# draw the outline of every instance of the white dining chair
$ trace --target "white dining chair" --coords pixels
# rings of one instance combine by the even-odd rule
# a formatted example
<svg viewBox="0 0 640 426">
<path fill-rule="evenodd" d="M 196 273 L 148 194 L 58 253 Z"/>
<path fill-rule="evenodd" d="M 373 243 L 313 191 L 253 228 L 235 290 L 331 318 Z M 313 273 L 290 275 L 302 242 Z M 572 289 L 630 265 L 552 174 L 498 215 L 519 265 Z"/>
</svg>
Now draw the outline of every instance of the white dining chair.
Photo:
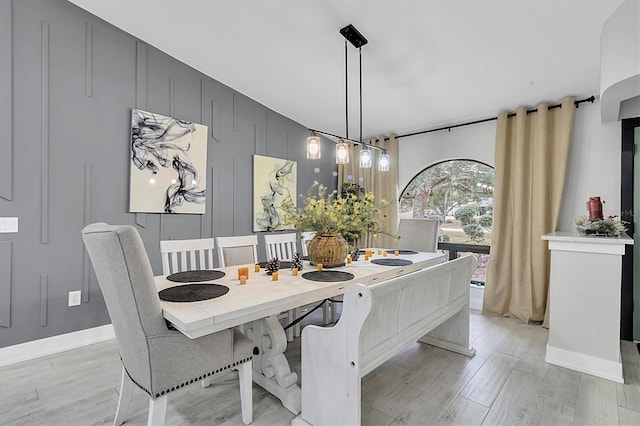
<svg viewBox="0 0 640 426">
<path fill-rule="evenodd" d="M 398 235 L 400 238 L 397 242 L 396 249 L 412 250 L 426 252 L 436 252 L 437 250 L 439 227 L 439 221 L 434 219 L 400 219 L 398 230 Z"/>
<path fill-rule="evenodd" d="M 258 240 L 257 235 L 248 235 L 244 236 L 238 236 L 216 237 L 215 242 L 219 266 L 221 267 L 250 264 L 256 264 L 258 259 L 257 250 Z"/>
<path fill-rule="evenodd" d="M 163 275 L 167 275 L 179 272 L 193 270 L 205 270 L 214 268 L 213 262 L 214 242 L 213 238 L 198 239 L 166 240 L 160 241 L 160 248 L 162 261 Z"/>
<path fill-rule="evenodd" d="M 336 322 L 336 305 L 333 301 L 327 300 L 323 308 L 323 325 L 327 325 L 331 322 Z M 315 237 L 316 233 L 315 231 L 309 231 L 300 233 L 300 238 L 301 254 L 304 256 L 308 256 L 308 245 L 313 238 Z"/>
<path fill-rule="evenodd" d="M 297 238 L 296 233 L 280 233 L 276 234 L 264 234 L 264 243 L 267 260 L 275 258 L 288 261 L 293 259 L 293 257 L 297 252 Z"/>
<path fill-rule="evenodd" d="M 276 234 L 264 234 L 264 240 L 265 252 L 268 260 L 275 258 L 282 261 L 290 261 L 297 252 L 297 237 L 296 233 L 278 233 Z M 287 329 L 286 332 L 288 342 L 292 342 L 294 337 L 299 337 L 300 333 L 300 325 L 299 323 L 294 326 Z M 288 311 L 286 317 L 289 322 L 290 323 L 298 317 L 299 309 L 295 308 Z"/>
</svg>

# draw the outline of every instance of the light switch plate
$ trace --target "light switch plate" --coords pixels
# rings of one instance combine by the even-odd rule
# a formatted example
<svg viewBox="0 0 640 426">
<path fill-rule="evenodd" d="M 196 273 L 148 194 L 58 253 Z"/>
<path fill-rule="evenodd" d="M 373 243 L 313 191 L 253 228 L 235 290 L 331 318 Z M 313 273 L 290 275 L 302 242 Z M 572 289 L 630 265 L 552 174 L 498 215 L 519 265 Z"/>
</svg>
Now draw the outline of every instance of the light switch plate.
<svg viewBox="0 0 640 426">
<path fill-rule="evenodd" d="M 18 231 L 18 217 L 0 217 L 0 233 L 17 233 Z"/>
</svg>

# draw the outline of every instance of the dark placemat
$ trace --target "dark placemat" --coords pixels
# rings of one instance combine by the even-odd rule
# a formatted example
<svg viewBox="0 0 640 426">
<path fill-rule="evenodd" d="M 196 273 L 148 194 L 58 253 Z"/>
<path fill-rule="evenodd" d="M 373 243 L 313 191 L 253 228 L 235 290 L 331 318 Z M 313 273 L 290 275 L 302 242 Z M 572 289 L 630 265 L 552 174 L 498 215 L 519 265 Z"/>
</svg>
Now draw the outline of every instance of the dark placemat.
<svg viewBox="0 0 640 426">
<path fill-rule="evenodd" d="M 341 271 L 324 271 L 313 271 L 302 274 L 303 278 L 314 281 L 327 282 L 336 282 L 352 280 L 354 277 L 354 275 L 350 273 Z"/>
<path fill-rule="evenodd" d="M 410 255 L 414 254 L 418 254 L 418 252 L 413 250 L 397 250 L 399 253 L 400 254 Z M 390 254 L 395 254 L 395 252 L 396 250 L 387 250 L 387 253 Z"/>
<path fill-rule="evenodd" d="M 413 262 L 409 260 L 405 259 L 393 258 L 377 258 L 379 259 L 375 259 L 371 260 L 371 264 L 372 263 L 385 266 L 404 266 L 413 264 Z"/>
<path fill-rule="evenodd" d="M 161 300 L 171 302 L 193 302 L 211 299 L 222 296 L 228 292 L 229 288 L 225 286 L 216 284 L 186 284 L 168 288 L 159 292 L 159 296 Z"/>
<path fill-rule="evenodd" d="M 286 269 L 291 268 L 292 261 L 280 261 L 280 269 Z M 259 264 L 261 268 L 266 268 L 268 262 L 260 262 Z"/>
<path fill-rule="evenodd" d="M 184 283 L 193 282 L 198 282 L 209 281 L 219 279 L 225 276 L 225 272 L 214 270 L 192 270 L 190 271 L 185 271 L 172 274 L 167 276 L 167 280 L 175 282 L 180 282 Z"/>
</svg>

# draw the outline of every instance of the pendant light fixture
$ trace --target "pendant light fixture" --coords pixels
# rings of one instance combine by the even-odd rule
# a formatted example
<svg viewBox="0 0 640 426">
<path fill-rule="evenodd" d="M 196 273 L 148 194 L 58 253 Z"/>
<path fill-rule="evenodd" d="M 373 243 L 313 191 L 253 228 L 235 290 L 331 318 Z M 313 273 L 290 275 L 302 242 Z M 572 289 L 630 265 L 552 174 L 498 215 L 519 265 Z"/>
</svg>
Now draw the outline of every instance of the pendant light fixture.
<svg viewBox="0 0 640 426">
<path fill-rule="evenodd" d="M 307 137 L 307 159 L 321 159 L 320 139 L 315 132 L 311 131 L 310 137 Z"/>
<path fill-rule="evenodd" d="M 385 150 L 379 147 L 370 145 L 362 141 L 362 47 L 368 43 L 367 39 L 351 24 L 339 30 L 345 39 L 345 126 L 346 128 L 345 137 L 318 130 L 310 129 L 311 135 L 307 139 L 307 159 L 320 159 L 320 139 L 316 136 L 316 132 L 322 134 L 338 139 L 340 141 L 336 145 L 336 164 L 345 164 L 349 163 L 349 146 L 347 142 L 351 142 L 362 146 L 359 156 L 359 166 L 362 168 L 371 168 L 374 160 L 373 149 L 378 150 L 382 152 L 378 159 L 378 171 L 388 171 L 389 167 L 390 159 Z M 360 132 L 358 140 L 349 139 L 348 110 L 348 48 L 347 41 L 359 50 L 359 107 L 360 117 L 359 130 Z"/>
<path fill-rule="evenodd" d="M 372 152 L 370 148 L 366 145 L 364 145 L 362 149 L 360 150 L 359 161 L 360 159 L 359 164 L 360 168 L 371 168 L 372 162 Z"/>
<path fill-rule="evenodd" d="M 346 143 L 342 140 L 340 140 L 340 141 L 336 146 L 336 163 L 339 164 L 345 164 L 349 163 L 349 157 L 348 144 Z"/>
<path fill-rule="evenodd" d="M 385 149 L 379 157 L 378 162 L 378 171 L 389 171 L 390 161 L 389 155 L 387 153 Z"/>
<path fill-rule="evenodd" d="M 366 45 L 368 42 L 356 28 L 352 25 L 348 25 L 340 30 L 340 32 L 352 45 L 358 49 L 359 53 L 359 116 L 360 122 L 359 128 L 360 132 L 359 137 L 359 144 L 364 145 L 360 152 L 360 160 L 359 164 L 361 168 L 370 168 L 372 163 L 372 154 L 371 150 L 362 140 L 362 46 Z M 345 51 L 345 67 L 346 65 L 346 49 Z M 346 40 L 345 42 L 345 50 L 346 48 Z"/>
</svg>

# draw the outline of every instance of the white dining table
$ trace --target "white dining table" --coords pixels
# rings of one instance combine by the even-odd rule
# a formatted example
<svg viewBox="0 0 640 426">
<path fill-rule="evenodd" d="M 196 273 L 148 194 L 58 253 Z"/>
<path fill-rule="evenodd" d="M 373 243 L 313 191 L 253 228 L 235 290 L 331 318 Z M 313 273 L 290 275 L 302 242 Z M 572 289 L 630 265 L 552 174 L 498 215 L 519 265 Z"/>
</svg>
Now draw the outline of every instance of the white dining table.
<svg viewBox="0 0 640 426">
<path fill-rule="evenodd" d="M 413 263 L 402 266 L 382 266 L 370 261 L 385 258 L 378 254 L 378 248 L 372 248 L 373 257 L 366 262 L 362 254 L 358 261 L 331 270 L 351 273 L 355 277 L 349 281 L 331 282 L 321 282 L 309 280 L 303 277 L 304 273 L 317 269 L 304 261 L 304 268 L 294 277 L 290 269 L 280 269 L 277 282 L 263 270 L 254 273 L 254 265 L 240 265 L 215 269 L 226 273 L 221 279 L 205 282 L 218 284 L 228 287 L 229 291 L 220 297 L 203 301 L 186 303 L 161 301 L 164 317 L 178 330 L 190 338 L 195 338 L 233 327 L 238 327 L 254 342 L 253 380 L 281 400 L 286 409 L 295 414 L 300 412 L 301 397 L 297 374 L 293 373 L 284 354 L 287 344 L 284 328 L 277 318 L 278 313 L 344 294 L 347 287 L 358 283 L 369 285 L 432 266 L 445 260 L 445 254 L 420 252 L 413 254 L 401 254 L 396 257 L 392 251 L 386 255 L 386 259 L 405 259 Z M 164 276 L 156 276 L 155 280 L 159 291 L 173 286 L 187 284 L 170 281 Z M 246 285 L 241 285 L 238 276 L 238 267 L 249 267 L 249 275 Z"/>
</svg>

